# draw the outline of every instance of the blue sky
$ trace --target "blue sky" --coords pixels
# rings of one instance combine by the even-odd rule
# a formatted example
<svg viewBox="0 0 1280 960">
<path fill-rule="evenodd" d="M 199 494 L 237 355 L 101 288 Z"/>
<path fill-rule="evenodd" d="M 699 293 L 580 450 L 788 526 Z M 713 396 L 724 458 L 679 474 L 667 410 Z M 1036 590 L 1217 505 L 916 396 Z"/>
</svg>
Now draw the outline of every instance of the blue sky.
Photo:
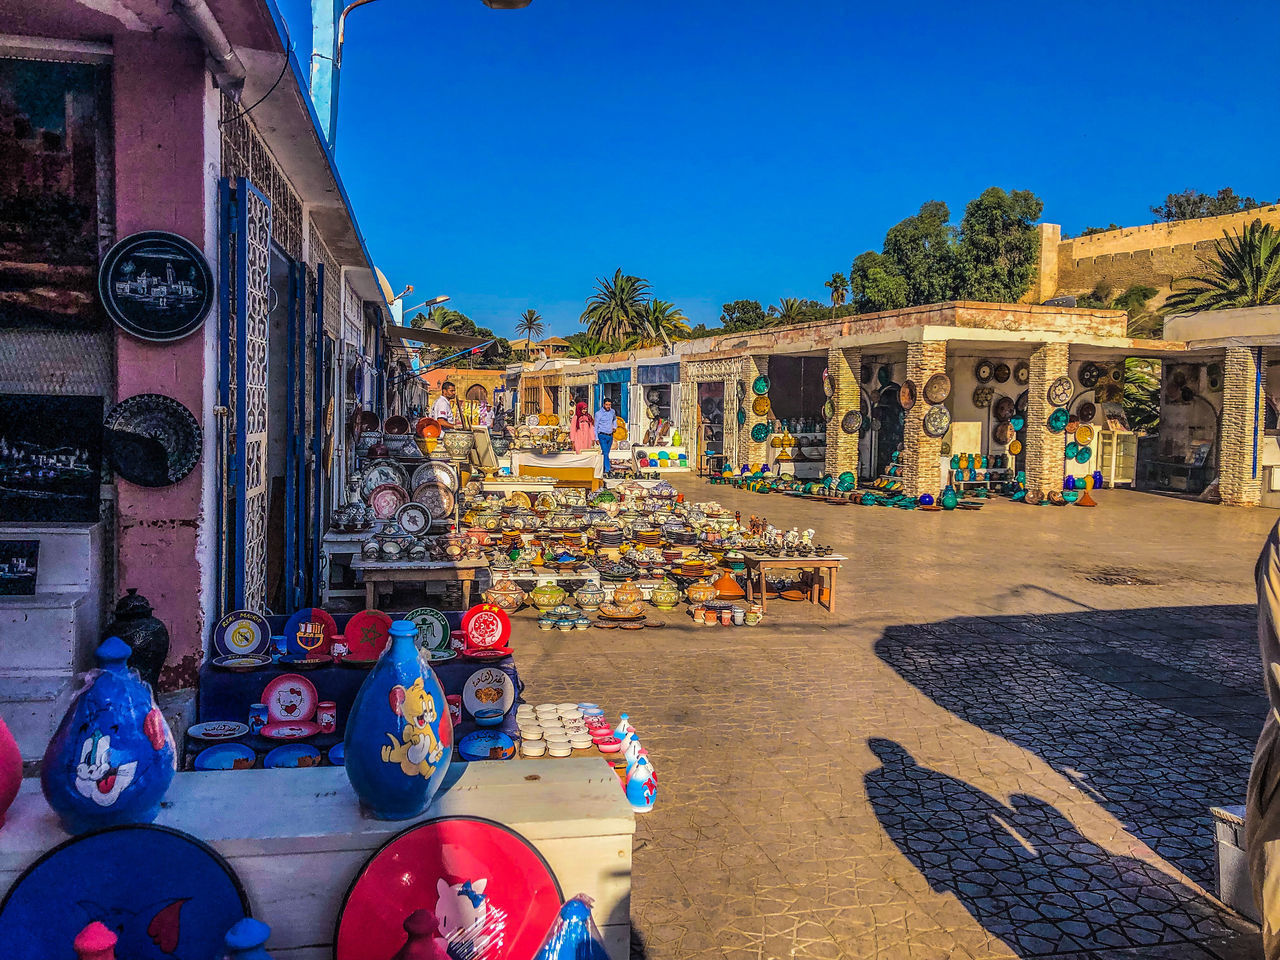
<svg viewBox="0 0 1280 960">
<path fill-rule="evenodd" d="M 827 298 L 823 282 L 866 249 L 879 249 L 885 230 L 930 199 L 945 200 L 958 223 L 965 203 L 990 185 L 1034 190 L 1045 202 L 1044 218 L 1072 234 L 1090 225 L 1148 223 L 1148 208 L 1171 191 L 1225 187 L 1266 199 L 1280 197 L 1273 93 L 1250 66 L 1270 63 L 1280 14 L 1277 4 L 1233 2 L 1212 7 L 1182 2 L 1057 5 L 935 3 L 865 5 L 848 0 L 535 0 L 525 11 L 491 11 L 478 0 L 379 0 L 350 15 L 343 64 L 337 153 L 342 174 L 374 258 L 396 288 L 412 282 L 423 297 L 444 293 L 477 322 L 508 335 L 523 308 L 538 308 L 552 333 L 571 334 L 595 279 L 621 268 L 650 280 L 657 295 L 681 306 L 694 322 L 713 324 L 728 299 Z M 303 63 L 309 51 L 309 8 L 304 0 L 281 0 Z"/>
</svg>

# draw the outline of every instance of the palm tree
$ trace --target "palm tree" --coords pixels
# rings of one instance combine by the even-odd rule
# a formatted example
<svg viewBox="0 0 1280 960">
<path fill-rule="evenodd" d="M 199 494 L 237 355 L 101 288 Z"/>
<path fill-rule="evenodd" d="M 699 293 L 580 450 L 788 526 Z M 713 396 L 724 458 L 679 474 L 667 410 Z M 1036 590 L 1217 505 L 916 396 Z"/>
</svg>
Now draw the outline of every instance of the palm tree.
<svg viewBox="0 0 1280 960">
<path fill-rule="evenodd" d="M 1205 272 L 1175 280 L 1175 285 L 1185 283 L 1190 286 L 1174 290 L 1163 306 L 1166 313 L 1179 313 L 1280 303 L 1280 232 L 1256 219 L 1240 234 L 1232 235 L 1224 231 L 1224 240 L 1217 241 L 1215 257 L 1200 259 Z"/>
<path fill-rule="evenodd" d="M 428 309 L 427 322 L 444 332 L 449 332 L 469 336 L 475 335 L 477 328 L 474 322 L 466 315 L 459 311 L 443 306 L 436 306 Z"/>
<path fill-rule="evenodd" d="M 781 325 L 801 323 L 805 317 L 801 307 L 801 301 L 797 298 L 781 298 L 777 317 L 777 324 Z"/>
<path fill-rule="evenodd" d="M 1160 403 L 1159 394 L 1161 377 L 1158 362 L 1141 358 L 1125 358 L 1122 404 L 1131 429 L 1150 432 L 1158 426 L 1160 418 Z"/>
<path fill-rule="evenodd" d="M 577 358 L 586 358 L 600 355 L 610 351 L 609 346 L 601 341 L 587 334 L 575 334 L 570 340 L 569 356 Z"/>
<path fill-rule="evenodd" d="M 624 274 L 619 267 L 611 280 L 597 277 L 595 293 L 586 301 L 586 307 L 579 320 L 587 325 L 589 334 L 607 344 L 621 344 L 644 331 L 644 296 L 650 292 L 649 281 L 633 276 Z"/>
<path fill-rule="evenodd" d="M 534 339 L 539 339 L 543 336 L 545 329 L 542 316 L 535 310 L 530 307 L 521 314 L 516 326 L 516 331 L 529 341 L 531 346 Z"/>
<path fill-rule="evenodd" d="M 669 346 L 675 340 L 687 339 L 690 329 L 687 316 L 670 302 L 655 299 L 646 302 L 643 306 L 643 329 L 628 339 L 625 345 L 628 349 L 639 347 L 663 345 Z"/>
<path fill-rule="evenodd" d="M 824 285 L 831 290 L 832 316 L 834 317 L 836 308 L 845 304 L 849 290 L 849 278 L 841 272 L 834 272 L 829 280 Z"/>
</svg>

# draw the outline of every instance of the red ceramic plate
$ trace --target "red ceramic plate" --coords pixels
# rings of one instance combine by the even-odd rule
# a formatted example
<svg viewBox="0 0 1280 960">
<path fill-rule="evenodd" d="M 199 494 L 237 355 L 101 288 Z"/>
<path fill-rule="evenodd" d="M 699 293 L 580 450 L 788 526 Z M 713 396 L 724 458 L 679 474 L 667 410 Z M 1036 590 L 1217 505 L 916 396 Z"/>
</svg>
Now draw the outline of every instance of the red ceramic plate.
<svg viewBox="0 0 1280 960">
<path fill-rule="evenodd" d="M 503 647 L 496 648 L 468 648 L 463 650 L 460 655 L 466 658 L 471 659 L 485 661 L 499 659 L 513 655 L 512 649 Z"/>
<path fill-rule="evenodd" d="M 392 621 L 391 617 L 381 611 L 373 610 L 366 610 L 352 616 L 344 631 L 344 642 L 348 649 L 347 657 L 353 660 L 377 659 L 386 646 Z"/>
<path fill-rule="evenodd" d="M 400 507 L 409 501 L 408 494 L 399 486 L 395 484 L 382 484 L 375 488 L 368 497 L 369 505 L 378 519 L 389 519 L 395 516 Z"/>
<path fill-rule="evenodd" d="M 317 691 L 311 681 L 297 674 L 285 674 L 275 678 L 266 684 L 263 690 L 260 702 L 266 705 L 269 718 L 273 724 L 284 723 L 297 723 L 310 720 L 314 714 L 318 703 Z"/>
<path fill-rule="evenodd" d="M 314 735 L 321 731 L 319 725 L 310 721 L 286 721 L 265 725 L 260 734 L 268 739 L 286 741 L 302 739 Z"/>
<path fill-rule="evenodd" d="M 385 844 L 364 866 L 345 898 L 335 934 L 334 960 L 387 960 L 406 944 L 405 922 L 415 913 L 414 929 L 434 928 L 448 944 L 450 956 L 469 956 L 481 960 L 533 957 L 562 904 L 560 886 L 545 860 L 525 838 L 497 823 L 477 818 L 445 817 L 414 825 Z"/>
<path fill-rule="evenodd" d="M 511 622 L 506 612 L 495 604 L 482 603 L 474 606 L 465 613 L 461 621 L 461 626 L 468 647 L 486 649 L 506 646 L 511 634 Z"/>
</svg>

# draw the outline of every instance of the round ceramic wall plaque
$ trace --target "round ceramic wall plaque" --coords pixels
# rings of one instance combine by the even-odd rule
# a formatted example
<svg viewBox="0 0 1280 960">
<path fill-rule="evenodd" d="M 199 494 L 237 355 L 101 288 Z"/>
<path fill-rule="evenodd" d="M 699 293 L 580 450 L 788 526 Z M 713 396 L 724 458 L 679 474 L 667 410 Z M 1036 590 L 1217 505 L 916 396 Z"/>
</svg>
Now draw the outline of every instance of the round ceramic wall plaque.
<svg viewBox="0 0 1280 960">
<path fill-rule="evenodd" d="M 212 307 L 214 294 L 213 276 L 207 260 L 199 248 L 184 237 L 163 231 L 144 231 L 119 240 L 108 252 L 101 263 L 98 280 L 99 296 L 108 314 L 117 325 L 136 337 L 155 342 L 168 342 L 182 339 L 199 329 Z"/>
</svg>

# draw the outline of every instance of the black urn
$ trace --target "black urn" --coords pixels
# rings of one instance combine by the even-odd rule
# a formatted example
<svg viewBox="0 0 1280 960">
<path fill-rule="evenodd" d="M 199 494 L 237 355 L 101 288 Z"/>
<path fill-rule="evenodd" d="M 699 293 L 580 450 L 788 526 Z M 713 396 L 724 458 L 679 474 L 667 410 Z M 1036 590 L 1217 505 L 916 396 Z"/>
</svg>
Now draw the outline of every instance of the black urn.
<svg viewBox="0 0 1280 960">
<path fill-rule="evenodd" d="M 142 678 L 153 687 L 157 687 L 159 676 L 169 651 L 170 641 L 168 630 L 160 620 L 153 616 L 153 609 L 146 598 L 138 594 L 137 588 L 129 588 L 126 595 L 118 601 L 115 611 L 115 619 L 106 629 L 104 637 L 118 636 L 134 651 L 129 659 L 129 666 L 137 670 Z"/>
</svg>

